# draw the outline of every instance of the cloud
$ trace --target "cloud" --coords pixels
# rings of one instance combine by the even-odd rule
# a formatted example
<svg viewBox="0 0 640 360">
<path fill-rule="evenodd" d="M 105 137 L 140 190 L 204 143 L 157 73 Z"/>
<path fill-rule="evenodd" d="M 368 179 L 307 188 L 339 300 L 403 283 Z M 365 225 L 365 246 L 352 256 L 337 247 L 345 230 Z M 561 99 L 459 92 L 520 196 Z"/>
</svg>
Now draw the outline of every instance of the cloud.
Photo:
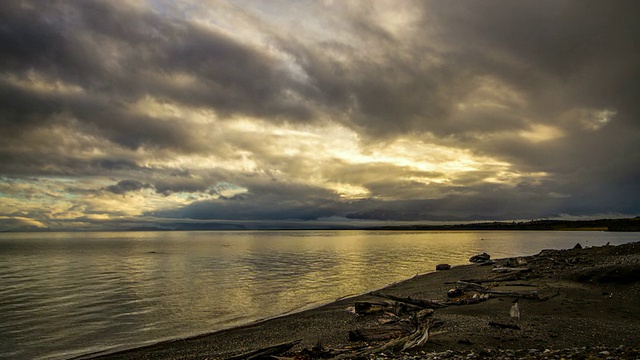
<svg viewBox="0 0 640 360">
<path fill-rule="evenodd" d="M 30 218 L 17 216 L 15 217 L 0 216 L 0 228 L 4 231 L 17 231 L 42 229 L 46 229 L 46 225 L 36 220 Z"/>
<path fill-rule="evenodd" d="M 123 195 L 129 192 L 137 191 L 153 187 L 149 184 L 146 184 L 136 180 L 121 180 L 117 184 L 106 186 L 105 190 L 115 194 Z"/>
<path fill-rule="evenodd" d="M 165 221 L 269 221 L 335 219 L 419 220 L 532 218 L 613 213 L 638 215 L 640 144 L 639 70 L 637 4 L 633 1 L 500 1 L 392 1 L 239 3 L 220 0 L 203 2 L 109 1 L 34 1 L 0 2 L 0 214 L 8 219 L 25 218 L 53 227 L 157 223 Z"/>
</svg>

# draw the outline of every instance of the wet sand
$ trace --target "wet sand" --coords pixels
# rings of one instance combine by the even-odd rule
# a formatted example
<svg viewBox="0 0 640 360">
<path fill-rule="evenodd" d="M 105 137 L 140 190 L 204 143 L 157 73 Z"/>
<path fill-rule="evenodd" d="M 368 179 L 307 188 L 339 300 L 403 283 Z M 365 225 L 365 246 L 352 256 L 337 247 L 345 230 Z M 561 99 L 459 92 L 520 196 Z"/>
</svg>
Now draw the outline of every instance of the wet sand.
<svg viewBox="0 0 640 360">
<path fill-rule="evenodd" d="M 601 358 L 635 358 L 640 356 L 636 349 L 640 346 L 640 242 L 624 245 L 562 250 L 545 250 L 539 254 L 522 258 L 530 270 L 520 281 L 483 283 L 495 291 L 536 291 L 543 300 L 522 298 L 518 300 L 521 318 L 517 320 L 509 316 L 514 297 L 497 296 L 476 304 L 458 306 L 452 305 L 436 310 L 433 318 L 442 321 L 442 326 L 435 330 L 427 343 L 423 346 L 405 353 L 385 353 L 383 358 L 440 358 L 462 354 L 477 354 L 481 357 L 517 358 L 524 354 L 531 358 L 546 358 L 542 354 L 559 356 L 555 349 L 573 349 L 577 351 L 602 353 Z M 348 334 L 350 330 L 375 326 L 381 314 L 357 315 L 352 311 L 355 301 L 379 301 L 383 299 L 369 294 L 343 299 L 318 308 L 216 333 L 166 342 L 145 347 L 92 357 L 114 359 L 223 359 L 264 347 L 296 340 L 301 340 L 286 356 L 293 356 L 321 342 L 324 348 L 338 349 L 369 344 L 350 341 Z M 447 292 L 456 281 L 467 279 L 486 279 L 497 276 L 492 270 L 496 266 L 506 265 L 510 259 L 499 259 L 491 266 L 466 265 L 422 275 L 390 286 L 381 291 L 387 294 L 418 299 L 447 300 Z M 520 330 L 490 326 L 490 322 L 518 325 Z M 506 286 L 516 284 L 527 284 L 527 286 Z"/>
</svg>

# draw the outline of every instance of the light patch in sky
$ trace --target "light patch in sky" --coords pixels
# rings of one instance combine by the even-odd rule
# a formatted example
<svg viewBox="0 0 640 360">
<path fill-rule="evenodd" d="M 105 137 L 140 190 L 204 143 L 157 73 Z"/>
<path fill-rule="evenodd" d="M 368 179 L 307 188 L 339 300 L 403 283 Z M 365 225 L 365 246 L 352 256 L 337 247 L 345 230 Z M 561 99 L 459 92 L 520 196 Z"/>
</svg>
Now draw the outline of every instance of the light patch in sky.
<svg viewBox="0 0 640 360">
<path fill-rule="evenodd" d="M 227 182 L 221 182 L 210 188 L 210 194 L 218 194 L 223 197 L 230 198 L 242 194 L 247 193 L 249 189 Z"/>
<path fill-rule="evenodd" d="M 519 184 L 523 181 L 527 181 L 527 183 L 535 185 L 540 185 L 543 179 L 549 176 L 549 174 L 545 172 L 534 172 L 522 173 L 503 171 L 499 171 L 493 176 L 488 177 L 483 181 L 490 183 L 499 184 L 508 186 L 513 187 Z"/>
<path fill-rule="evenodd" d="M 585 130 L 591 131 L 595 131 L 599 130 L 606 125 L 611 122 L 618 112 L 614 109 L 607 108 L 601 109 L 579 108 L 577 109 L 573 109 L 562 115 L 562 121 L 568 125 L 566 126 L 578 126 Z"/>
<path fill-rule="evenodd" d="M 370 196 L 370 191 L 364 187 L 350 184 L 340 183 L 326 182 L 325 185 L 339 195 L 340 198 L 347 200 L 354 200 L 365 199 Z"/>
<path fill-rule="evenodd" d="M 388 1 L 376 1 L 369 5 L 372 9 L 372 16 L 373 20 L 387 31 L 392 34 L 397 38 L 401 38 L 414 31 L 415 30 L 412 25 L 416 24 L 421 18 L 422 15 L 416 11 L 414 5 L 408 2 Z"/>
<path fill-rule="evenodd" d="M 133 103 L 130 107 L 130 111 L 136 114 L 149 116 L 149 117 L 161 119 L 173 119 L 188 123 L 203 124 L 207 124 L 215 122 L 218 117 L 210 108 L 200 107 L 192 107 L 173 102 L 166 100 L 161 100 L 150 96 L 146 96 Z"/>
<path fill-rule="evenodd" d="M 557 139 L 562 137 L 565 135 L 563 131 L 556 127 L 547 125 L 539 124 L 534 124 L 527 130 L 521 131 L 519 134 L 521 137 L 531 142 L 536 143 L 548 141 Z"/>
<path fill-rule="evenodd" d="M 30 92 L 48 94 L 78 94 L 84 91 L 81 87 L 74 84 L 67 83 L 59 79 L 52 79 L 34 70 L 29 70 L 26 74 L 26 76 L 22 76 L 15 74 L 4 74 L 0 75 L 0 81 Z"/>
<path fill-rule="evenodd" d="M 483 108 L 496 108 L 510 111 L 521 111 L 527 104 L 526 97 L 513 87 L 497 78 L 488 76 L 479 76 L 473 80 L 474 89 L 466 95 L 465 99 L 457 104 L 458 110 L 471 111 Z"/>
</svg>

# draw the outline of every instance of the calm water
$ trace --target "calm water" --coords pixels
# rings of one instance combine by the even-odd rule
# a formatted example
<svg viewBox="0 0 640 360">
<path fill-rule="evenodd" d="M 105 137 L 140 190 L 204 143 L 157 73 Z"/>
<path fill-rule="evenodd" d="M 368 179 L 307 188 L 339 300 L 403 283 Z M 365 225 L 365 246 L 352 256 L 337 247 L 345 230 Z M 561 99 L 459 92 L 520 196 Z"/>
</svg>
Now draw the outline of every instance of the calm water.
<svg viewBox="0 0 640 360">
<path fill-rule="evenodd" d="M 361 293 L 434 269 L 437 263 L 463 264 L 473 254 L 486 251 L 495 258 L 534 254 L 545 248 L 570 248 L 578 241 L 584 246 L 625 243 L 640 240 L 640 233 L 571 232 L 385 232 L 363 231 L 256 231 L 249 232 L 24 233 L 0 234 L 0 359 L 61 359 L 112 348 L 137 346 L 167 339 L 209 332 L 329 302 L 343 296 Z"/>
</svg>

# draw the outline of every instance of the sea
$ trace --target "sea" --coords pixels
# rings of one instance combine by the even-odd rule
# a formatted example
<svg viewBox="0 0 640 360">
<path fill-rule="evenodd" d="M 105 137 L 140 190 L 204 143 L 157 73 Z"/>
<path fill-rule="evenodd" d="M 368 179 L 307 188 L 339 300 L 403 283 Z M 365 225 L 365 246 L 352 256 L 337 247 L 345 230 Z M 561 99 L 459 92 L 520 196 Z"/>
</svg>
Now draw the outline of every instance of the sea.
<svg viewBox="0 0 640 360">
<path fill-rule="evenodd" d="M 0 359 L 62 359 L 147 345 L 161 341 L 208 333 L 311 308 L 342 298 L 367 292 L 433 270 L 438 263 L 465 264 L 472 255 L 485 251 L 495 258 L 537 254 L 540 250 L 571 248 L 578 242 L 584 247 L 640 241 L 640 233 L 564 231 L 304 231 L 107 232 L 0 233 Z"/>
</svg>

